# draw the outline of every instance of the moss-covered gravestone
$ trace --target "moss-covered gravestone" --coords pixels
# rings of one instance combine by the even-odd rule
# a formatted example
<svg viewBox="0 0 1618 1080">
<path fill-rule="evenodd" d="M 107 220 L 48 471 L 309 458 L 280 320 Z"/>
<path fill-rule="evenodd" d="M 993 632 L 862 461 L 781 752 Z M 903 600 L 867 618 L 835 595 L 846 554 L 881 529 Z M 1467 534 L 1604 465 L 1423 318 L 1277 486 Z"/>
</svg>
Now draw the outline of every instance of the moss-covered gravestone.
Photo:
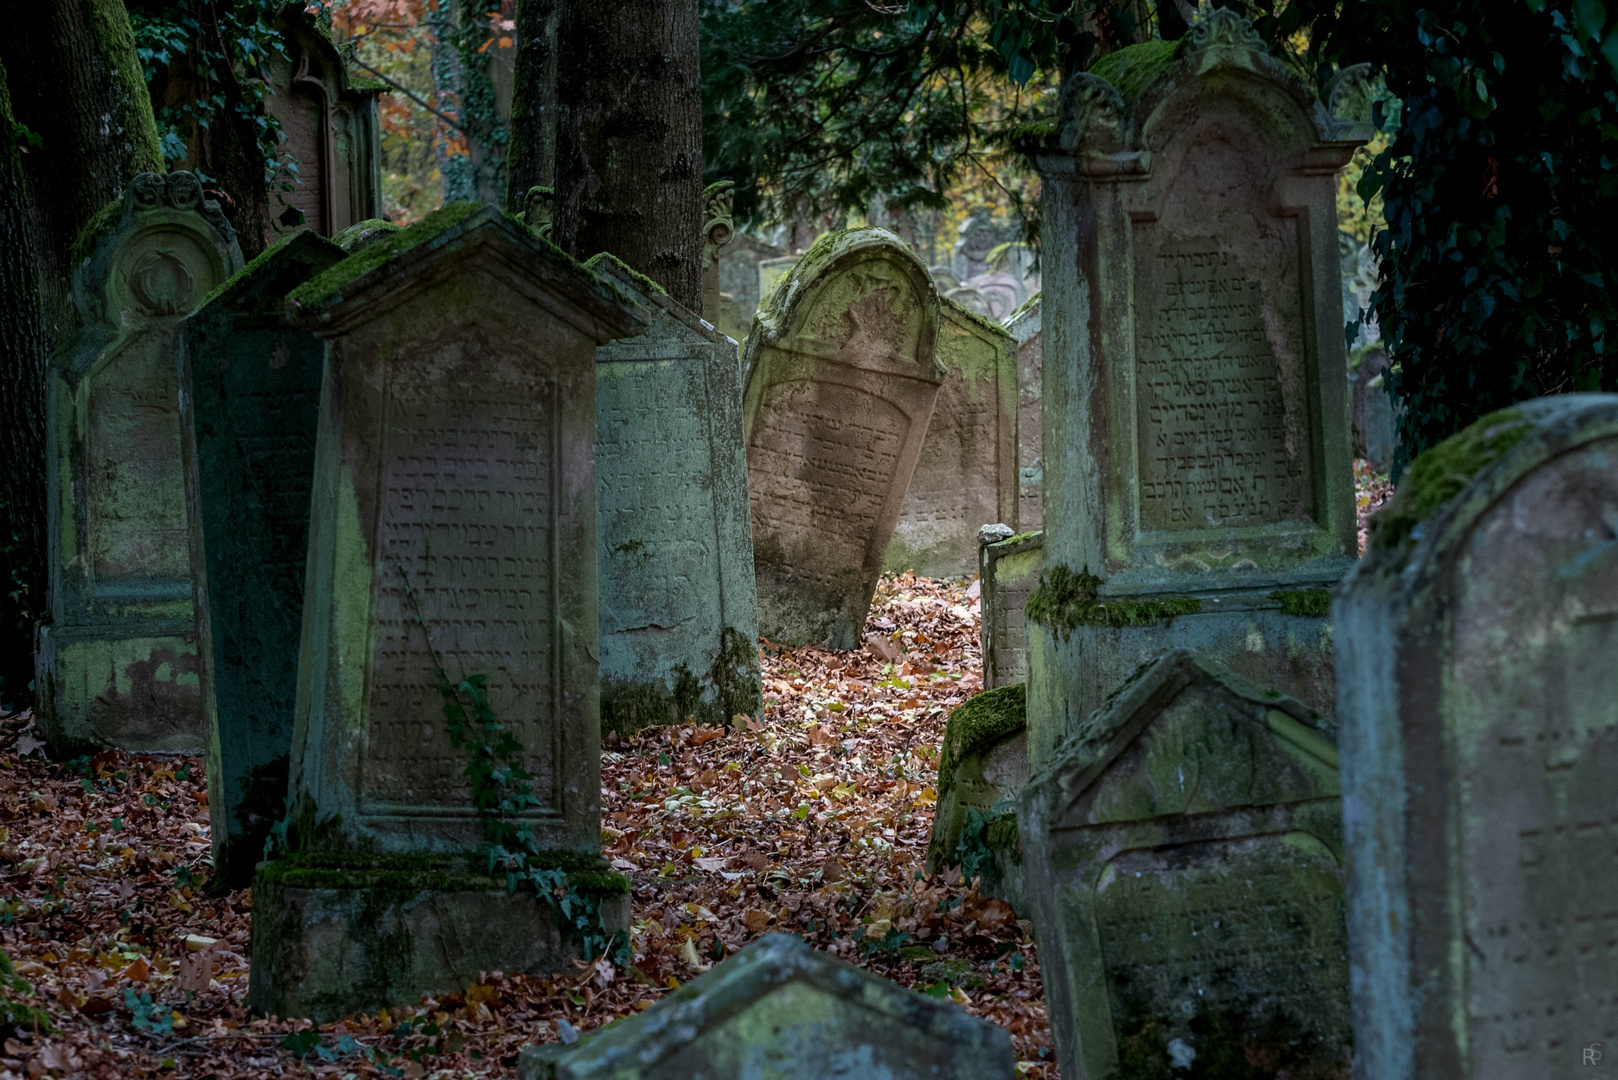
<svg viewBox="0 0 1618 1080">
<path fill-rule="evenodd" d="M 74 293 L 82 328 L 54 361 L 48 408 L 50 620 L 40 631 L 35 690 L 48 739 L 58 754 L 104 745 L 136 750 L 198 751 L 206 744 L 199 684 L 175 355 L 180 321 L 240 266 L 241 257 L 231 226 L 193 173 L 138 174 L 121 200 L 95 216 L 75 245 Z"/>
<path fill-rule="evenodd" d="M 604 254 L 588 264 L 635 297 L 652 316 L 651 328 L 641 336 L 601 346 L 596 355 L 597 417 L 596 443 L 601 703 L 602 728 L 623 731 L 693 718 L 704 724 L 728 723 L 735 714 L 754 715 L 761 709 L 755 592 L 739 376 L 734 343 L 615 259 Z"/>
<path fill-rule="evenodd" d="M 311 330 L 287 324 L 283 303 L 288 292 L 346 257 L 336 244 L 302 229 L 269 249 L 216 290 L 185 323 L 180 340 L 180 400 L 193 576 L 197 582 L 197 631 L 202 663 L 203 706 L 209 733 L 207 777 L 215 875 L 234 889 L 248 885 L 272 826 L 285 812 L 308 542 L 309 509 L 325 345 Z"/>
<path fill-rule="evenodd" d="M 1249 23 L 1229 9 L 1206 13 L 1182 41 L 1150 42 L 1117 51 L 1065 83 L 1058 140 L 1039 155 L 1045 230 L 1042 320 L 1051 352 L 1043 366 L 1045 591 L 1044 624 L 1030 629 L 1030 745 L 1036 763 L 1144 659 L 1170 646 L 1193 648 L 1324 710 L 1334 695 L 1326 593 L 1357 556 L 1338 257 L 1335 174 L 1371 131 L 1333 111 L 1359 70 L 1344 74 L 1321 101 L 1311 86 L 1269 53 Z"/>
<path fill-rule="evenodd" d="M 770 933 L 641 1013 L 585 1035 L 571 1046 L 555 1043 L 523 1051 L 518 1063 L 519 1080 L 824 1080 L 832 1077 L 907 1080 L 1011 1080 L 1016 1068 L 1009 1035 L 1001 1028 L 815 950 L 795 936 Z"/>
<path fill-rule="evenodd" d="M 814 643 L 845 650 L 856 646 L 910 480 L 919 456 L 941 380 L 934 359 L 939 303 L 926 270 L 899 238 L 882 229 L 868 228 L 825 234 L 774 287 L 759 309 L 745 347 L 747 455 L 761 634 L 788 645 Z"/>
<path fill-rule="evenodd" d="M 594 904 L 628 883 L 600 872 L 596 582 L 595 353 L 598 344 L 644 330 L 647 318 L 627 295 L 492 207 L 458 202 L 348 258 L 290 293 L 289 316 L 326 340 L 290 786 L 297 807 L 287 854 L 261 867 L 255 880 L 251 1004 L 264 1012 L 331 1018 L 460 987 L 479 970 L 534 971 L 562 967 L 601 926 L 578 927 L 545 895 L 508 891 L 506 875 L 487 876 L 483 850 L 493 825 L 510 838 L 518 829 L 540 852 L 529 865 L 573 873 L 569 887 Z M 486 780 L 474 792 L 466 774 L 483 732 L 484 706 L 514 742 L 495 739 L 493 764 L 518 766 L 530 779 Z M 439 669 L 457 690 L 472 745 L 455 746 L 448 727 Z"/>
<path fill-rule="evenodd" d="M 1042 493 L 1043 479 L 1042 456 L 1043 432 L 1042 409 L 1042 369 L 1043 347 L 1042 293 L 1036 293 L 1007 320 L 1006 327 L 1015 342 L 1017 362 L 1018 402 L 1017 438 L 1018 484 L 1017 527 L 1023 531 L 1038 530 L 1042 524 Z"/>
<path fill-rule="evenodd" d="M 1111 1076 L 1168 1076 L 1172 1066 L 1203 1076 L 1246 1075 L 1257 1064 L 1273 1075 L 1348 1080 L 1352 1041 L 1341 863 L 1342 829 L 1334 726 L 1295 700 L 1257 687 L 1216 662 L 1175 650 L 1135 674 L 1034 772 L 1018 803 L 1018 822 L 1026 887 L 1039 941 L 1047 1008 L 1064 1079 L 1103 1080 Z"/>
<path fill-rule="evenodd" d="M 1005 898 L 1020 911 L 1025 905 L 1013 803 L 1028 778 L 1025 686 L 1012 685 L 984 691 L 957 708 L 950 714 L 940 749 L 936 808 L 926 858 L 927 873 L 937 873 L 949 866 L 961 866 L 967 875 L 981 878 L 984 893 Z"/>
<path fill-rule="evenodd" d="M 1026 601 L 1039 580 L 1042 561 L 1043 533 L 1035 532 L 1013 535 L 1009 526 L 997 525 L 984 527 L 979 533 L 980 597 L 980 637 L 984 687 L 988 688 L 1026 683 L 1027 675 L 1027 644 Z"/>
<path fill-rule="evenodd" d="M 977 568 L 977 531 L 985 523 L 1013 520 L 1017 512 L 1017 376 L 1013 342 L 1003 328 L 964 309 L 953 301 L 942 297 L 935 357 L 943 381 L 885 559 L 885 570 L 906 570 L 934 578 L 970 576 Z"/>
<path fill-rule="evenodd" d="M 1618 1050 L 1618 617 L 1618 395 L 1571 395 L 1534 401 L 1494 414 L 1422 455 L 1408 468 L 1392 503 L 1373 519 L 1369 551 L 1336 598 L 1349 913 L 1358 1066 L 1379 1080 L 1480 1080 L 1597 1075 Z"/>
</svg>

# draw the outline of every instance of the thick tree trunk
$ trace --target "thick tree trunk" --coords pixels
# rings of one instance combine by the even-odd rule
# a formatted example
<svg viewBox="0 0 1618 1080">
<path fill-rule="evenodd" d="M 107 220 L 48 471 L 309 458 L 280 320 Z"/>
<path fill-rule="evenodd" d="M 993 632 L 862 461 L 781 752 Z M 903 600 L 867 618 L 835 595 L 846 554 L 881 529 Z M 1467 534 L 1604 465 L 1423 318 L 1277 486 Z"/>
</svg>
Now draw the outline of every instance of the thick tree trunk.
<svg viewBox="0 0 1618 1080">
<path fill-rule="evenodd" d="M 534 186 L 554 187 L 557 120 L 557 48 L 562 0 L 519 0 L 515 17 L 516 52 L 508 160 L 507 210 L 516 214 L 524 211 L 526 194 Z"/>
<path fill-rule="evenodd" d="M 557 199 L 554 236 L 562 248 L 580 259 L 607 251 L 664 286 L 673 298 L 695 311 L 701 307 L 702 191 L 700 66 L 697 0 L 564 0 L 558 47 Z"/>
<path fill-rule="evenodd" d="M 6 388 L 0 400 L 0 548 L 10 548 L 4 560 L 7 579 L 0 582 L 0 700 L 13 705 L 26 699 L 31 669 L 31 626 L 45 613 L 47 556 L 45 548 L 45 420 L 48 357 L 57 340 L 77 325 L 71 294 L 72 246 L 79 233 L 97 211 L 120 198 L 128 179 L 138 172 L 163 169 L 152 112 L 122 0 L 57 0 L 14 7 L 0 40 L 0 62 L 9 99 L 0 109 L 0 137 L 9 140 L 0 160 L 0 374 Z M 23 152 L 11 135 L 13 120 L 40 140 Z"/>
</svg>

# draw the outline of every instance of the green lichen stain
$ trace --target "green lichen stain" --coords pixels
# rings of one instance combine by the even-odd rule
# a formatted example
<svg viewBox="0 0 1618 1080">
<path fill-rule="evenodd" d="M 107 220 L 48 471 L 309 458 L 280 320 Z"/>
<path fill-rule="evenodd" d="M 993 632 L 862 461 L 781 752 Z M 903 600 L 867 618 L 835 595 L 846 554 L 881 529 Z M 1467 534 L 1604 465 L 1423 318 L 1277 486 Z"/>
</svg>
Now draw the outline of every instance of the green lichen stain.
<svg viewBox="0 0 1618 1080">
<path fill-rule="evenodd" d="M 1039 586 L 1029 595 L 1025 610 L 1026 617 L 1047 627 L 1061 641 L 1065 641 L 1078 626 L 1138 626 L 1171 621 L 1178 616 L 1201 613 L 1202 600 L 1191 597 L 1157 597 L 1150 599 L 1110 598 L 1102 601 L 1098 596 L 1100 579 L 1089 573 L 1087 566 L 1077 574 L 1058 564 L 1042 572 Z"/>
<path fill-rule="evenodd" d="M 1026 727 L 1027 694 L 1025 684 L 1016 684 L 982 692 L 954 710 L 948 719 L 940 752 L 940 762 L 936 790 L 941 803 L 953 784 L 955 767 L 968 756 L 986 749 L 1002 739 Z"/>
<path fill-rule="evenodd" d="M 601 684 L 601 731 L 628 734 L 642 728 L 691 721 L 712 726 L 729 724 L 735 715 L 753 716 L 760 707 L 762 688 L 758 667 L 756 646 L 732 626 L 721 633 L 721 645 L 705 678 L 698 677 L 683 663 L 672 669 L 673 686 L 659 679 L 640 681 L 604 678 Z"/>
<path fill-rule="evenodd" d="M 1375 551 L 1392 551 L 1410 539 L 1423 521 L 1456 496 L 1482 470 L 1505 455 L 1531 432 L 1531 424 L 1518 409 L 1506 409 L 1487 415 L 1469 427 L 1422 453 L 1407 469 L 1389 506 L 1370 518 L 1369 545 Z"/>
<path fill-rule="evenodd" d="M 586 267 L 594 271 L 603 263 L 610 264 L 616 271 L 639 287 L 648 296 L 661 294 L 667 295 L 666 289 L 648 276 L 639 272 L 612 254 L 604 252 L 591 257 L 586 263 Z"/>
<path fill-rule="evenodd" d="M 1279 603 L 1283 614 L 1291 616 L 1314 617 L 1324 617 L 1330 615 L 1331 595 L 1328 589 L 1306 589 L 1276 591 L 1269 594 L 1269 599 Z"/>
<path fill-rule="evenodd" d="M 1148 41 L 1109 53 L 1101 57 L 1090 69 L 1090 73 L 1110 82 L 1126 101 L 1134 100 L 1170 69 L 1180 53 L 1184 40 L 1179 39 L 1171 41 Z"/>
</svg>

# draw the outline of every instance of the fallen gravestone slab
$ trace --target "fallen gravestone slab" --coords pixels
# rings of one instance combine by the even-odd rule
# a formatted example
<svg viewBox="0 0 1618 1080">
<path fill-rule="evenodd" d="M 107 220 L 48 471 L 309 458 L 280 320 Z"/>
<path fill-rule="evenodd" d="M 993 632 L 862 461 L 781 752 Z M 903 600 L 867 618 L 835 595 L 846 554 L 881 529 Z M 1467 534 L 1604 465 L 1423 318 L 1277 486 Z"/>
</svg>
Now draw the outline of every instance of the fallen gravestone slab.
<svg viewBox="0 0 1618 1080">
<path fill-rule="evenodd" d="M 762 706 L 757 644 L 757 610 L 739 376 L 734 343 L 609 255 L 592 258 L 588 267 L 618 284 L 651 315 L 651 328 L 642 335 L 601 346 L 596 352 L 597 412 L 596 443 L 601 705 L 602 729 L 626 732 L 649 725 L 694 721 L 712 726 L 759 713 Z"/>
<path fill-rule="evenodd" d="M 176 374 L 177 339 L 182 319 L 242 265 L 234 233 L 218 204 L 205 198 L 197 175 L 141 173 L 131 181 L 122 201 L 98 213 L 78 240 L 73 290 L 83 327 L 54 360 L 47 406 L 49 607 L 50 618 L 40 631 L 35 684 L 39 710 L 52 751 L 64 757 L 106 745 L 141 751 L 198 752 L 207 744 L 201 700 Z"/>
<path fill-rule="evenodd" d="M 1344 805 L 1357 1074 L 1384 1080 L 1481 1080 L 1598 1075 L 1618 1046 L 1618 702 L 1618 395 L 1569 395 L 1528 402 L 1489 416 L 1422 455 L 1408 468 L 1391 504 L 1372 518 L 1369 551 L 1336 597 Z"/>
<path fill-rule="evenodd" d="M 180 401 L 193 578 L 197 581 L 197 630 L 201 659 L 203 710 L 210 731 L 207 776 L 215 877 L 232 889 L 248 886 L 274 824 L 284 816 L 297 687 L 297 669 L 308 546 L 309 516 L 325 344 L 312 330 L 287 324 L 284 307 L 287 293 L 346 257 L 339 247 L 310 230 L 301 230 L 272 247 L 222 285 L 185 323 L 180 340 Z"/>
<path fill-rule="evenodd" d="M 329 1019 L 459 988 L 479 970 L 552 971 L 611 937 L 628 882 L 603 871 L 600 856 L 595 433 L 596 347 L 644 331 L 648 318 L 628 295 L 494 208 L 457 202 L 345 259 L 288 295 L 290 318 L 325 338 L 327 371 L 320 407 L 290 789 L 294 807 L 286 855 L 262 864 L 256 882 L 250 1003 L 258 1012 Z M 498 861 L 524 846 L 540 887 L 509 894 L 500 863 L 488 878 L 490 845 Z M 468 767 L 483 742 L 493 743 L 490 769 L 520 768 L 528 779 L 484 774 L 474 790 Z M 563 876 L 585 910 L 564 911 L 551 897 Z"/>
<path fill-rule="evenodd" d="M 1027 894 L 1038 936 L 1046 1001 L 1062 1075 L 1069 1080 L 1106 1080 L 1128 1065 L 1128 1075 L 1170 1075 L 1170 1067 L 1192 1067 L 1195 1076 L 1246 1075 L 1254 1062 L 1274 1074 L 1347 1080 L 1352 1044 L 1343 888 L 1340 878 L 1342 827 L 1333 725 L 1291 698 L 1260 688 L 1213 661 L 1179 649 L 1164 655 L 1131 678 L 1036 770 L 1018 802 L 1018 826 Z"/>
<path fill-rule="evenodd" d="M 1016 1069 L 1009 1035 L 1003 1029 L 819 952 L 793 936 L 770 933 L 642 1013 L 589 1033 L 572 1045 L 552 1044 L 523 1051 L 517 1067 L 520 1080 L 825 1080 L 829 1078 L 905 1080 L 1011 1080 Z"/>
<path fill-rule="evenodd" d="M 775 286 L 759 310 L 745 346 L 747 457 L 761 634 L 783 645 L 820 644 L 837 649 L 856 648 L 941 384 L 934 358 L 939 302 L 925 269 L 901 239 L 882 229 L 868 228 L 825 234 Z"/>
</svg>

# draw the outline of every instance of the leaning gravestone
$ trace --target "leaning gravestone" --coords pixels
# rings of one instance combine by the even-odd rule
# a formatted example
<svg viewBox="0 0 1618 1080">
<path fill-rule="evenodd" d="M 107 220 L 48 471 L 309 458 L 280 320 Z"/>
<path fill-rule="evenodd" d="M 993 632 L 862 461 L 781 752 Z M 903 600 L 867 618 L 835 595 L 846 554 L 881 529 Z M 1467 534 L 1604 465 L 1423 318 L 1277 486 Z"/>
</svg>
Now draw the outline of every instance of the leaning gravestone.
<svg viewBox="0 0 1618 1080">
<path fill-rule="evenodd" d="M 1357 537 L 1347 411 L 1334 175 L 1371 130 L 1339 117 L 1290 69 L 1270 55 L 1249 22 L 1226 8 L 1205 15 L 1182 42 L 1149 42 L 1114 52 L 1064 85 L 1060 145 L 1042 152 L 1048 363 L 1043 396 L 1045 585 L 1029 601 L 1046 619 L 1030 629 L 1030 747 L 1036 763 L 1143 660 L 1170 645 L 1194 648 L 1324 710 L 1334 699 L 1327 592 L 1357 556 Z M 1328 102 L 1339 101 L 1356 68 L 1328 88 Z"/>
<path fill-rule="evenodd" d="M 1036 294 L 1012 315 L 1005 326 L 1015 342 L 1017 359 L 1018 405 L 1017 435 L 1018 439 L 1018 504 L 1016 524 L 1023 531 L 1039 530 L 1043 524 L 1042 505 L 1043 470 L 1042 465 L 1043 428 L 1042 409 L 1042 294 Z"/>
<path fill-rule="evenodd" d="M 287 325 L 284 308 L 286 293 L 345 258 L 343 250 L 309 230 L 298 230 L 238 272 L 186 321 L 180 340 L 180 404 L 192 570 L 196 583 L 203 708 L 210 734 L 207 772 L 214 874 L 231 888 L 247 887 L 273 825 L 285 814 L 309 525 L 309 506 L 325 346 L 311 330 Z"/>
<path fill-rule="evenodd" d="M 943 380 L 885 560 L 885 570 L 912 570 L 931 579 L 970 576 L 977 568 L 977 530 L 986 522 L 1013 519 L 1017 508 L 1016 449 L 1017 445 L 1016 366 L 1012 340 L 1003 329 L 943 297 L 935 349 L 936 365 Z"/>
<path fill-rule="evenodd" d="M 199 685 L 175 356 L 180 322 L 207 294 L 242 265 L 232 228 L 193 173 L 142 174 L 132 180 L 122 201 L 97 214 L 77 242 L 74 293 L 82 328 L 55 360 L 48 404 L 50 619 L 40 630 L 35 688 L 48 739 L 58 754 L 102 745 L 145 751 L 199 751 L 206 743 Z"/>
<path fill-rule="evenodd" d="M 823 235 L 761 305 L 745 347 L 747 450 L 761 634 L 783 645 L 822 644 L 837 649 L 856 648 L 890 540 L 925 437 L 941 379 L 934 358 L 939 303 L 925 268 L 896 236 L 882 229 L 866 228 Z"/>
<path fill-rule="evenodd" d="M 855 1077 L 894 1080 L 1012 1080 L 1016 1067 L 1008 1033 L 995 1025 L 814 950 L 798 937 L 770 933 L 645 1011 L 587 1034 L 571 1046 L 555 1043 L 523 1050 L 516 1069 L 520 1080 L 818 1080 Z"/>
<path fill-rule="evenodd" d="M 1342 832 L 1334 726 L 1295 700 L 1250 683 L 1219 663 L 1177 649 L 1136 673 L 1037 769 L 1019 800 L 1018 823 L 1026 886 L 1038 938 L 1046 1000 L 1063 1078 L 1098 1080 L 1117 1075 L 1168 1076 L 1171 1065 L 1203 1076 L 1250 1075 L 1257 1064 L 1269 1075 L 1347 1079 L 1353 1039 L 1343 892 L 1340 876 Z"/>
<path fill-rule="evenodd" d="M 485 818 L 466 779 L 472 749 L 451 742 L 441 681 L 483 679 L 479 693 L 517 747 L 499 758 L 525 770 L 531 801 L 504 816 L 540 850 L 529 865 L 573 873 L 568 887 L 624 916 L 624 880 L 600 873 L 594 352 L 600 343 L 645 330 L 646 318 L 628 296 L 494 208 L 458 202 L 339 263 L 289 294 L 289 317 L 327 340 L 316 459 L 290 790 L 295 803 L 288 855 L 262 865 L 255 880 L 251 1004 L 260 1012 L 325 1019 L 415 1000 L 421 992 L 458 989 L 481 970 L 554 971 L 579 953 L 579 939 L 556 906 L 487 872 Z M 457 692 L 478 742 L 473 694 Z"/>
<path fill-rule="evenodd" d="M 979 535 L 980 636 L 984 686 L 988 688 L 1025 683 L 1027 676 L 1027 642 L 1026 605 L 1028 597 L 1038 582 L 1042 565 L 1043 533 L 1035 532 L 1014 535 L 1007 525 L 984 526 Z"/>
<path fill-rule="evenodd" d="M 597 418 L 596 443 L 601 705 L 602 728 L 627 732 L 647 725 L 695 721 L 711 725 L 760 712 L 762 691 L 757 650 L 757 612 L 738 368 L 734 343 L 610 255 L 601 255 L 587 265 L 634 297 L 651 316 L 651 328 L 642 336 L 603 345 L 596 352 Z"/>
<path fill-rule="evenodd" d="M 1599 1075 L 1618 1049 L 1618 681 L 1618 395 L 1571 395 L 1533 401 L 1490 416 L 1419 457 L 1408 469 L 1391 505 L 1373 518 L 1369 551 L 1336 598 L 1350 932 L 1358 1074 L 1382 1080 L 1505 1080 Z"/>
</svg>

